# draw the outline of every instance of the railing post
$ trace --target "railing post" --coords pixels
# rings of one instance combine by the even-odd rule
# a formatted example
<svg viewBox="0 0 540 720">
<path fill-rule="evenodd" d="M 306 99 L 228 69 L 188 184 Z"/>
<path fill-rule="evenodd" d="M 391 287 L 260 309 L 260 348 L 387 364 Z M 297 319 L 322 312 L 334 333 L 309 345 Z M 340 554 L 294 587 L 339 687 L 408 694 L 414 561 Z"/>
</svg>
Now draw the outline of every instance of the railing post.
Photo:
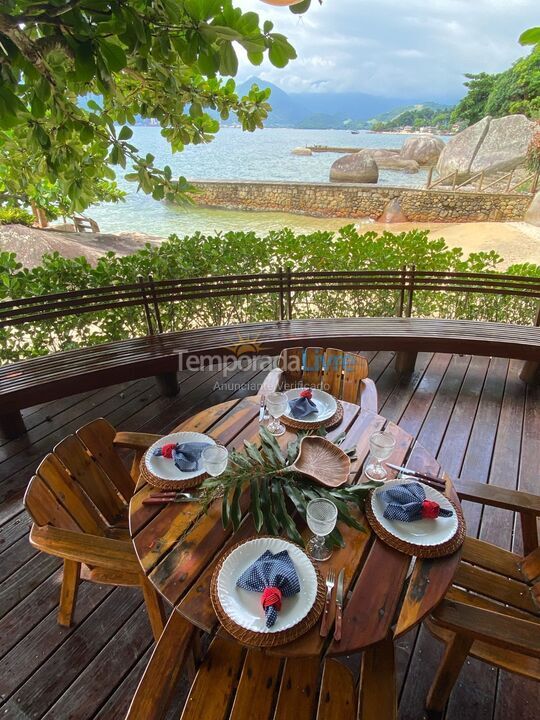
<svg viewBox="0 0 540 720">
<path fill-rule="evenodd" d="M 524 362 L 521 370 L 519 376 L 522 381 L 527 384 L 534 385 L 540 384 L 540 362 L 533 360 L 529 360 Z M 534 323 L 536 327 L 540 327 L 540 304 L 539 302 L 536 317 Z"/>
<path fill-rule="evenodd" d="M 407 278 L 406 274 L 407 272 L 407 268 L 404 264 L 401 269 L 401 285 L 399 302 L 398 309 L 398 316 L 403 318 L 403 313 L 405 305 L 405 300 L 406 282 Z"/>
<path fill-rule="evenodd" d="M 154 331 L 148 299 L 146 292 L 144 279 L 142 275 L 138 275 L 138 281 L 140 284 L 142 300 L 147 324 L 148 334 L 150 335 L 154 335 Z"/>
<path fill-rule="evenodd" d="M 292 319 L 292 305 L 291 282 L 291 267 L 287 265 L 286 272 L 286 287 L 287 309 L 287 319 L 290 320 Z"/>
<path fill-rule="evenodd" d="M 458 177 L 458 173 L 457 169 L 454 173 L 452 188 L 452 191 L 455 191 L 456 186 Z"/>
<path fill-rule="evenodd" d="M 483 170 L 482 170 L 480 178 L 480 182 L 479 184 L 478 191 L 481 192 L 485 175 L 485 171 Z"/>
<path fill-rule="evenodd" d="M 535 194 L 538 188 L 538 185 L 540 176 L 540 172 L 538 170 L 534 175 L 531 187 L 531 194 Z"/>
<path fill-rule="evenodd" d="M 431 185 L 434 168 L 434 166 L 430 166 L 428 173 L 428 176 L 426 186 L 427 189 L 430 189 Z"/>
<path fill-rule="evenodd" d="M 150 285 L 152 299 L 155 317 L 157 324 L 158 329 L 158 333 L 163 333 L 163 328 L 159 306 L 157 298 L 154 280 L 152 275 L 150 273 L 148 276 L 148 281 Z"/>
<path fill-rule="evenodd" d="M 510 173 L 509 178 L 506 189 L 506 192 L 509 192 L 512 182 L 514 174 L 514 169 L 512 169 L 512 170 Z"/>
<path fill-rule="evenodd" d="M 283 268 L 279 267 L 279 272 L 279 320 L 282 321 L 285 319 L 285 307 L 284 284 L 284 273 Z"/>
<path fill-rule="evenodd" d="M 409 278 L 408 295 L 406 317 L 412 317 L 413 304 L 413 300 L 415 279 L 415 272 L 416 268 L 415 265 L 412 265 L 409 274 Z"/>
</svg>

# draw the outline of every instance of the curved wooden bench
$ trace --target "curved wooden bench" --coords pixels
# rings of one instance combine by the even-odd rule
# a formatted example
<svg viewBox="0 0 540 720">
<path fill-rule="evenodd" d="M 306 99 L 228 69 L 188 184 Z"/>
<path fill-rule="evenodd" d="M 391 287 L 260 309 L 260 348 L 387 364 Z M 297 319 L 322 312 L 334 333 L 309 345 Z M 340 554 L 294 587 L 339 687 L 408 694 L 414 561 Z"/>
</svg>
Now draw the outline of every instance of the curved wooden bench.
<svg viewBox="0 0 540 720">
<path fill-rule="evenodd" d="M 164 394 L 175 394 L 178 390 L 176 371 L 186 367 L 187 358 L 209 354 L 221 357 L 253 352 L 272 355 L 287 347 L 309 345 L 315 342 L 344 350 L 397 350 L 396 365 L 398 372 L 405 373 L 413 370 L 417 353 L 423 351 L 498 356 L 528 361 L 521 378 L 529 382 L 538 381 L 540 357 L 540 327 L 458 320 L 402 318 L 351 318 L 278 321 L 243 324 L 162 334 L 63 352 L 15 363 L 0 368 L 0 429 L 9 437 L 15 437 L 26 430 L 19 410 L 33 405 L 124 381 L 155 375 Z"/>
</svg>

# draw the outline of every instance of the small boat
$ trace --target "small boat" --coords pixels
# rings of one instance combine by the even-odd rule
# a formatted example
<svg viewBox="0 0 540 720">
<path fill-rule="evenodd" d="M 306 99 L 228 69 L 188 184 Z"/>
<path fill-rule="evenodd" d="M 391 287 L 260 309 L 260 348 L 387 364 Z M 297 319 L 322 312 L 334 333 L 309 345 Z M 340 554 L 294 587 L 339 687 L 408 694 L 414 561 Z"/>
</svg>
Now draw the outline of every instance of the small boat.
<svg viewBox="0 0 540 720">
<path fill-rule="evenodd" d="M 352 129 L 351 134 L 356 135 L 358 135 L 360 131 L 358 130 L 353 130 Z"/>
</svg>

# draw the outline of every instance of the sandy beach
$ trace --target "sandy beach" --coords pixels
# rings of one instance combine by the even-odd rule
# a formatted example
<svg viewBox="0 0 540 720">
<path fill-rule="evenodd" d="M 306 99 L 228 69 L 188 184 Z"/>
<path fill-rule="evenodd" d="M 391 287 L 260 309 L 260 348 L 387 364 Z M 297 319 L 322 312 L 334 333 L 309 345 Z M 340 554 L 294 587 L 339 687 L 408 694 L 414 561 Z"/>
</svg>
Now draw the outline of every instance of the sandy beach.
<svg viewBox="0 0 540 720">
<path fill-rule="evenodd" d="M 529 262 L 540 265 L 540 228 L 524 222 L 497 223 L 493 222 L 453 223 L 406 223 L 384 224 L 372 222 L 359 222 L 355 220 L 355 224 L 360 232 L 366 231 L 401 233 L 417 228 L 429 230 L 433 238 L 444 238 L 448 246 L 462 248 L 465 254 L 475 252 L 496 250 L 504 259 L 501 269 L 513 264 Z M 40 264 L 43 254 L 58 251 L 62 256 L 72 258 L 84 256 L 92 263 L 111 250 L 123 256 L 133 253 L 146 242 L 158 243 L 165 239 L 155 236 L 129 232 L 114 234 L 101 233 L 89 234 L 57 232 L 11 225 L 0 227 L 0 250 L 17 253 L 18 261 L 30 268 Z M 348 221 L 332 219 L 328 222 L 327 229 L 336 230 Z"/>
<path fill-rule="evenodd" d="M 450 248 L 462 248 L 465 254 L 476 252 L 487 252 L 494 250 L 505 259 L 501 268 L 517 263 L 523 263 L 528 262 L 540 265 L 540 228 L 524 222 L 508 222 L 438 223 L 405 223 L 385 224 L 373 223 L 356 223 L 359 229 L 374 230 L 380 232 L 386 231 L 397 233 L 411 230 L 416 228 L 429 230 L 433 238 L 443 237 Z"/>
</svg>

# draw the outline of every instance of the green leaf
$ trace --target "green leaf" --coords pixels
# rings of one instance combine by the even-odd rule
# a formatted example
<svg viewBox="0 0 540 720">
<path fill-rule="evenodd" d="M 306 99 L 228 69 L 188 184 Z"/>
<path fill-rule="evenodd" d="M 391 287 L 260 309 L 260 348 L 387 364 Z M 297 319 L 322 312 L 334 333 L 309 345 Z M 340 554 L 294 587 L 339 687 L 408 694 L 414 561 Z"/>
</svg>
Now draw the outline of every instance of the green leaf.
<svg viewBox="0 0 540 720">
<path fill-rule="evenodd" d="M 265 525 L 269 533 L 275 535 L 279 534 L 279 525 L 273 511 L 271 499 L 269 491 L 269 481 L 266 479 L 262 479 L 260 487 L 260 496 L 261 508 L 263 515 Z"/>
<path fill-rule="evenodd" d="M 229 494 L 227 490 L 224 493 L 222 501 L 222 524 L 224 528 L 227 528 L 230 523 L 230 507 L 228 497 Z"/>
<path fill-rule="evenodd" d="M 126 126 L 123 126 L 120 131 L 118 135 L 118 139 L 121 140 L 126 140 L 130 139 L 133 135 L 133 131 L 130 127 Z"/>
<path fill-rule="evenodd" d="M 290 499 L 293 503 L 297 512 L 305 519 L 307 514 L 306 508 L 307 502 L 303 495 L 301 491 L 294 482 L 290 482 L 286 481 L 284 484 L 285 491 Z"/>
<path fill-rule="evenodd" d="M 264 523 L 264 520 L 261 508 L 259 489 L 259 481 L 255 478 L 251 478 L 250 483 L 251 511 L 257 532 L 259 533 Z"/>
<path fill-rule="evenodd" d="M 302 14 L 306 12 L 309 8 L 311 4 L 311 0 L 304 0 L 294 5 L 289 6 L 289 10 L 294 14 Z"/>
<path fill-rule="evenodd" d="M 278 520 L 287 533 L 288 537 L 295 542 L 303 546 L 304 542 L 299 532 L 293 519 L 288 513 L 286 507 L 281 480 L 273 480 L 271 485 L 272 495 L 275 512 Z"/>
<path fill-rule="evenodd" d="M 341 548 L 345 547 L 345 543 L 342 535 L 337 526 L 326 538 L 325 542 L 327 547 L 334 548 Z"/>
<path fill-rule="evenodd" d="M 112 72 L 117 72 L 124 68 L 127 64 L 127 58 L 123 48 L 116 44 L 105 40 L 101 40 L 100 45 L 101 53 L 109 68 Z"/>
<path fill-rule="evenodd" d="M 242 515 L 240 504 L 240 499 L 242 487 L 242 483 L 239 479 L 236 484 L 231 503 L 230 510 L 230 516 L 233 526 L 234 530 L 237 530 L 241 523 Z"/>
<path fill-rule="evenodd" d="M 264 460 L 261 454 L 256 446 L 252 443 L 244 439 L 244 445 L 247 455 L 258 464 L 264 465 Z"/>
<path fill-rule="evenodd" d="M 534 45 L 540 43 L 540 27 L 534 27 L 527 30 L 522 33 L 519 39 L 520 44 L 525 45 Z"/>
<path fill-rule="evenodd" d="M 223 75 L 235 76 L 238 70 L 238 58 L 231 42 L 223 42 L 220 47 L 220 73 Z"/>
</svg>

